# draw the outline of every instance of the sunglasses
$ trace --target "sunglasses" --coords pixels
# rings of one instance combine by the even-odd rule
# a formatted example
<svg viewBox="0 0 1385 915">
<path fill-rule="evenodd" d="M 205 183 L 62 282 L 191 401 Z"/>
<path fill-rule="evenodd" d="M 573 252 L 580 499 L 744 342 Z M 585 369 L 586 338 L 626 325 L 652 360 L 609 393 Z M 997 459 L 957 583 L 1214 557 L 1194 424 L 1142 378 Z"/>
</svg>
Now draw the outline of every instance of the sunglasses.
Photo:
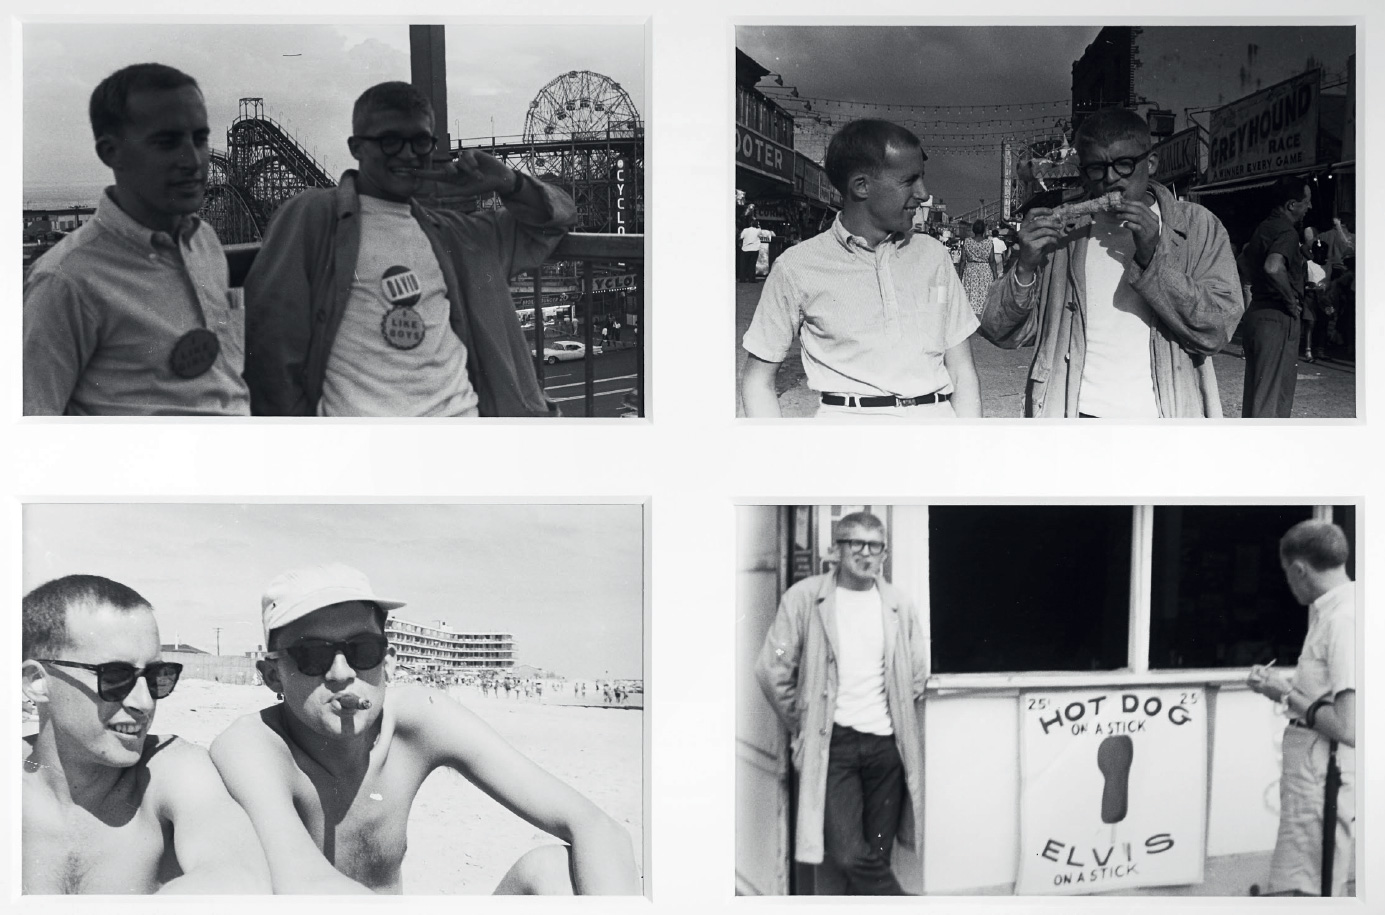
<svg viewBox="0 0 1385 915">
<path fill-rule="evenodd" d="M 274 661 L 288 655 L 294 662 L 301 673 L 310 676 L 322 676 L 330 670 L 338 653 L 343 655 L 348 665 L 356 671 L 374 669 L 383 662 L 388 648 L 388 641 L 385 636 L 377 634 L 365 634 L 346 641 L 331 641 L 316 639 L 305 639 L 281 651 L 268 652 L 265 657 Z"/>
<path fill-rule="evenodd" d="M 143 678 L 153 699 L 162 699 L 171 694 L 179 679 L 183 665 L 173 662 L 156 662 L 141 669 L 126 662 L 110 662 L 95 664 L 49 659 L 34 659 L 45 664 L 96 671 L 97 680 L 97 693 L 100 699 L 111 702 L 121 702 L 130 694 L 139 679 Z"/>
</svg>

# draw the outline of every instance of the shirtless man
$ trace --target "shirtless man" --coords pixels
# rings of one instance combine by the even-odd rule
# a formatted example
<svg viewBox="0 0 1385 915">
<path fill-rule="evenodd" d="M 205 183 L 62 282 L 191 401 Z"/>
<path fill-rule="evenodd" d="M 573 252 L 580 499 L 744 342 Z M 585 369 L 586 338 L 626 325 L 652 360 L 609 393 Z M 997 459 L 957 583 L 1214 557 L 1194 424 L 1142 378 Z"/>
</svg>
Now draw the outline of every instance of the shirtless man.
<svg viewBox="0 0 1385 915">
<path fill-rule="evenodd" d="M 266 686 L 280 695 L 281 703 L 239 719 L 213 743 L 211 755 L 228 788 L 248 813 L 266 849 L 275 893 L 401 893 L 407 822 L 416 793 L 429 774 L 441 767 L 453 768 L 524 819 L 569 844 L 538 847 L 519 858 L 496 889 L 497 894 L 640 894 L 641 886 L 627 831 L 593 804 L 522 755 L 467 709 L 423 686 L 387 687 L 394 659 L 384 634 L 385 612 L 404 605 L 376 598 L 364 574 L 337 563 L 288 571 L 269 584 L 261 604 L 268 656 L 258 664 Z"/>
<path fill-rule="evenodd" d="M 131 588 L 97 576 L 71 575 L 37 587 L 22 600 L 22 691 L 38 707 L 39 732 L 23 741 L 22 893 L 29 894 L 268 893 L 269 870 L 248 818 L 228 794 L 204 749 L 175 738 L 149 734 L 158 699 L 167 697 L 177 683 L 181 665 L 161 661 L 159 632 L 150 605 Z"/>
</svg>

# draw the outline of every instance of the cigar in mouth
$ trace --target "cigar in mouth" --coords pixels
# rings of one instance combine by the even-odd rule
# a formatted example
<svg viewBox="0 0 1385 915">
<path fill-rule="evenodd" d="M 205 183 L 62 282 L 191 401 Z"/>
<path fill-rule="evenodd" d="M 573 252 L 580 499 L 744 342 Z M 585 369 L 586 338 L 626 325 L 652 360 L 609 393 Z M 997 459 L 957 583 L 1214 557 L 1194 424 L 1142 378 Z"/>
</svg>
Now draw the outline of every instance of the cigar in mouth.
<svg viewBox="0 0 1385 915">
<path fill-rule="evenodd" d="M 1082 216 L 1093 215 L 1099 212 L 1112 212 L 1122 203 L 1123 195 L 1120 191 L 1113 191 L 1104 195 L 1079 202 L 1061 205 L 1055 208 L 1051 215 L 1066 223 L 1073 221 Z"/>
</svg>

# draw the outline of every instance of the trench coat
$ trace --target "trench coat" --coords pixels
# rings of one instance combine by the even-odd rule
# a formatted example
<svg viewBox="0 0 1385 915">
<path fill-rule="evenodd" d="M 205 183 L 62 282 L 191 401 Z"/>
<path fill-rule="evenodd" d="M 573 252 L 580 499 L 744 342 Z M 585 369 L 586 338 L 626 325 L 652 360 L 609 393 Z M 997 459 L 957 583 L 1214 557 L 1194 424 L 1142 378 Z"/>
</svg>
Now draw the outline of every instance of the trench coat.
<svg viewBox="0 0 1385 915">
<path fill-rule="evenodd" d="M 824 818 L 828 759 L 838 687 L 835 573 L 801 580 L 786 591 L 756 662 L 756 675 L 764 693 L 791 736 L 792 762 L 799 775 L 795 860 L 809 864 L 821 864 L 824 856 Z M 883 614 L 885 685 L 887 705 L 904 771 L 909 802 L 904 809 L 897 838 L 905 847 L 916 848 L 922 825 L 922 744 L 913 702 L 924 693 L 928 659 L 913 604 L 889 583 L 878 581 Z"/>
<path fill-rule="evenodd" d="M 1156 398 L 1161 417 L 1221 417 L 1221 406 L 1212 359 L 1234 334 L 1245 307 L 1235 260 L 1226 231 L 1218 219 L 1202 206 L 1177 200 L 1164 186 L 1150 181 L 1162 217 L 1162 229 L 1155 255 L 1144 270 L 1131 261 L 1124 280 L 1144 298 L 1154 316 L 1149 343 Z M 1076 417 L 1086 349 L 1085 261 L 1090 233 L 1090 218 L 1085 218 L 1077 231 L 1064 238 L 1030 287 L 1020 287 L 1015 276 L 1018 260 L 990 287 L 980 326 L 982 337 L 1006 350 L 1034 344 L 1035 355 L 1028 374 L 1025 417 Z"/>
</svg>

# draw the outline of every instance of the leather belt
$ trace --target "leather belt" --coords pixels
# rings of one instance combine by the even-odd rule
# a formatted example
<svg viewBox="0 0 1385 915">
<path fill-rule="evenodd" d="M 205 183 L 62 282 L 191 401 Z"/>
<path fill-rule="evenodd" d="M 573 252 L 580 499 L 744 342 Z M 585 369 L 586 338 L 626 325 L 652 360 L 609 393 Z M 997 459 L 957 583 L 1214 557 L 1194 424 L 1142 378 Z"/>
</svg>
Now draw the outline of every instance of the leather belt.
<svg viewBox="0 0 1385 915">
<path fill-rule="evenodd" d="M 891 396 L 864 396 L 829 393 L 822 393 L 821 398 L 822 403 L 836 406 L 859 407 L 907 407 L 945 402 L 950 401 L 951 393 L 932 393 L 915 397 L 906 398 Z"/>
</svg>

